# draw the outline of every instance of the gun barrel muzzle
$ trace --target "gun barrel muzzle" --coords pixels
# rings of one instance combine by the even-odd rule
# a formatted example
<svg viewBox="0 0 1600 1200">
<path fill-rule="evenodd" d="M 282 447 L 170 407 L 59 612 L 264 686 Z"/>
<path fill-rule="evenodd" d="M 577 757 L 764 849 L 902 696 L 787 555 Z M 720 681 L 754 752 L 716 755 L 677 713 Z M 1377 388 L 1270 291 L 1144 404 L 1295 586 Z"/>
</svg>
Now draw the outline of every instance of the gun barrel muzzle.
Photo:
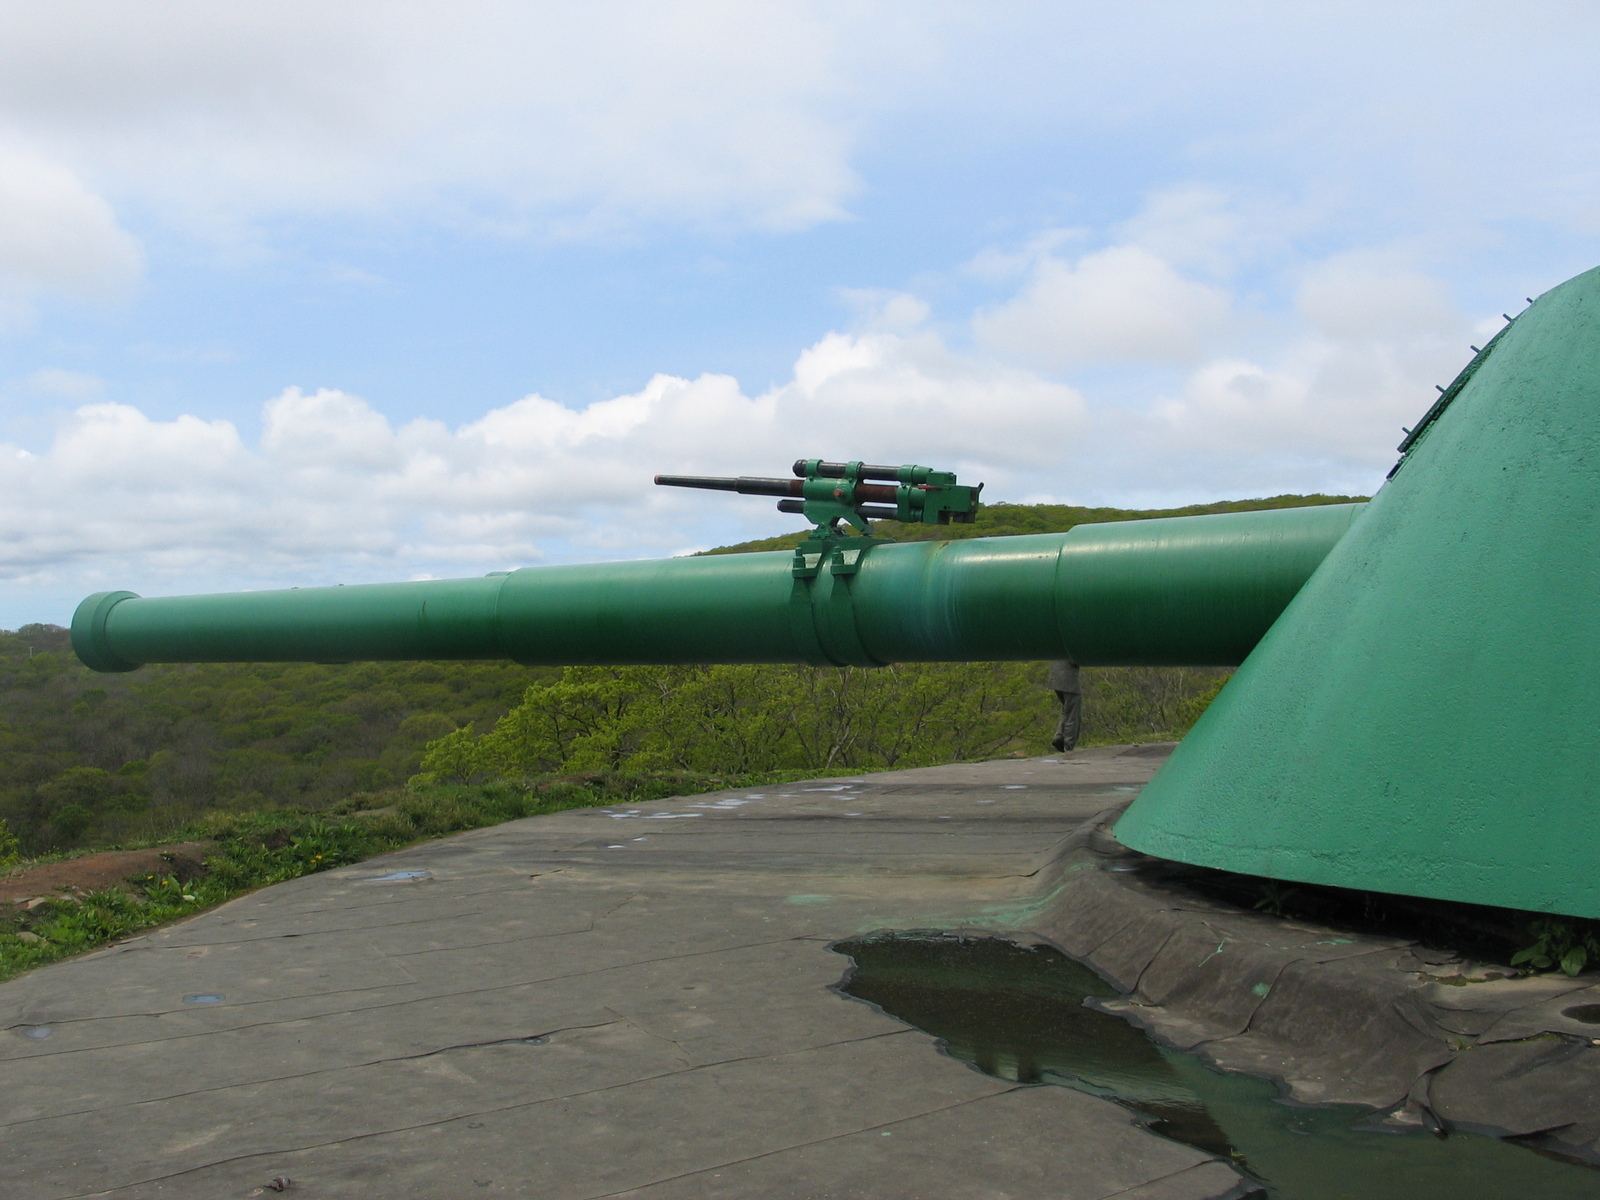
<svg viewBox="0 0 1600 1200">
<path fill-rule="evenodd" d="M 654 482 L 658 485 L 728 491 L 747 495 L 802 496 L 803 481 L 774 478 L 748 477 L 706 477 L 667 475 L 657 475 Z"/>
<path fill-rule="evenodd" d="M 800 498 L 804 496 L 804 480 L 751 477 L 734 478 L 657 475 L 654 482 L 659 485 L 729 491 L 749 495 L 764 495 Z M 869 502 L 877 502 L 893 506 L 898 503 L 897 487 L 882 484 L 857 484 L 851 495 L 838 497 L 842 502 L 853 505 Z M 800 509 L 785 509 L 796 512 Z"/>
</svg>

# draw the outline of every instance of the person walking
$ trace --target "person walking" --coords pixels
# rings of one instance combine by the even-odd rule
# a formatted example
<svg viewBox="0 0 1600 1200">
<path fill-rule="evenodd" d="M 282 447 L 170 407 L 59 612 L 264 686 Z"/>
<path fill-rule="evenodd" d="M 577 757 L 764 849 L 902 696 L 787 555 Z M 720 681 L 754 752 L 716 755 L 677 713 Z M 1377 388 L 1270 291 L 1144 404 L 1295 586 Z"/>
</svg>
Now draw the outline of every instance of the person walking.
<svg viewBox="0 0 1600 1200">
<path fill-rule="evenodd" d="M 1081 729 L 1082 701 L 1079 665 L 1070 659 L 1053 661 L 1050 665 L 1047 686 L 1054 691 L 1061 705 L 1061 712 L 1056 734 L 1051 744 L 1056 751 L 1065 752 L 1075 748 Z"/>
</svg>

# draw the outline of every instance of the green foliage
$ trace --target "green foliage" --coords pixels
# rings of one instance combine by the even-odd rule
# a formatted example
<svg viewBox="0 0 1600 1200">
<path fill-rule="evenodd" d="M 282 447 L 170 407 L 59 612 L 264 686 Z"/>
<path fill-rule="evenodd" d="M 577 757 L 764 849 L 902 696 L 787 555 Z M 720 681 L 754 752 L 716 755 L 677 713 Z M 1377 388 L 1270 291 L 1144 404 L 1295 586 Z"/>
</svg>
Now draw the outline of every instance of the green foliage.
<svg viewBox="0 0 1600 1200">
<path fill-rule="evenodd" d="M 1078 525 L 1128 520 L 1350 503 L 1367 499 L 1359 496 L 1301 495 L 1286 494 L 1268 498 L 1221 502 L 1158 510 L 1132 510 L 1061 505 L 1021 505 L 1001 502 L 983 503 L 973 524 L 944 526 L 900 523 L 892 521 L 874 523 L 876 534 L 900 541 L 940 541 L 982 537 L 1065 532 Z M 804 539 L 808 531 L 803 527 L 796 532 L 707 551 L 716 554 L 791 549 Z"/>
<path fill-rule="evenodd" d="M 325 807 L 358 790 L 376 790 L 402 782 L 418 771 L 424 746 L 460 726 L 494 721 L 544 672 L 503 663 L 155 665 L 127 675 L 95 675 L 77 663 L 64 629 L 36 625 L 0 635 L 0 816 L 28 854 L 41 854 L 100 844 L 157 840 L 207 812 L 270 807 Z"/>
<path fill-rule="evenodd" d="M 324 811 L 286 810 L 211 814 L 181 832 L 184 837 L 211 841 L 203 877 L 184 882 L 171 875 L 148 875 L 130 880 L 127 888 L 96 892 L 74 900 L 54 899 L 30 912 L 8 906 L 0 910 L 0 980 L 219 903 L 243 891 L 354 863 L 424 838 L 577 807 L 634 803 L 675 795 L 768 782 L 768 777 L 636 776 L 609 774 L 584 777 L 534 780 L 528 786 L 444 787 L 357 794 Z"/>
<path fill-rule="evenodd" d="M 1529 973 L 1558 968 L 1571 977 L 1579 974 L 1591 960 L 1600 960 L 1600 923 L 1549 917 L 1541 917 L 1528 922 L 1528 935 L 1533 941 L 1513 955 L 1510 965 L 1522 967 Z"/>
<path fill-rule="evenodd" d="M 568 668 L 556 679 L 529 687 L 522 701 L 481 737 L 460 729 L 430 744 L 422 761 L 422 779 L 433 782 L 510 779 L 554 771 L 671 771 L 730 773 L 893 769 L 1046 751 L 1055 724 L 1056 700 L 1045 686 L 1046 666 L 1039 663 L 981 663 L 973 664 L 904 664 L 878 669 L 822 669 L 784 665 Z M 1085 745 L 1182 736 L 1226 680 L 1225 671 L 1120 669 L 1085 671 Z"/>
<path fill-rule="evenodd" d="M 0 820 L 0 870 L 5 870 L 17 864 L 21 857 L 21 846 L 20 841 L 12 832 L 4 820 Z"/>
<path fill-rule="evenodd" d="M 1264 879 L 1259 882 L 1259 895 L 1252 905 L 1254 909 L 1276 917 L 1284 917 L 1292 911 L 1293 904 L 1300 890 L 1276 880 Z"/>
</svg>

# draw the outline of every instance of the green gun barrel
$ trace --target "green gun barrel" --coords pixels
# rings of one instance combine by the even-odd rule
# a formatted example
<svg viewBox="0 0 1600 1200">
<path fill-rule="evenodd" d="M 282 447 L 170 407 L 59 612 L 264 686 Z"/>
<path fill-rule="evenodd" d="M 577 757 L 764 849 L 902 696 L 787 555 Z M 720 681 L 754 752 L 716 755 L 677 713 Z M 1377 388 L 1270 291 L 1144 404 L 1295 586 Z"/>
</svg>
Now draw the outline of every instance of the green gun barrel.
<svg viewBox="0 0 1600 1200">
<path fill-rule="evenodd" d="M 85 664 L 98 671 L 130 671 L 145 663 L 509 659 L 532 665 L 803 662 L 819 665 L 877 665 L 913 661 L 1041 660 L 1071 656 L 1084 665 L 1237 665 L 1248 654 L 1365 506 L 1330 505 L 1078 526 L 1068 533 L 875 545 L 857 561 L 840 552 L 811 577 L 798 578 L 791 553 L 775 552 L 531 568 L 483 578 L 153 598 L 122 591 L 91 595 L 78 607 L 71 626 L 74 649 Z"/>
</svg>

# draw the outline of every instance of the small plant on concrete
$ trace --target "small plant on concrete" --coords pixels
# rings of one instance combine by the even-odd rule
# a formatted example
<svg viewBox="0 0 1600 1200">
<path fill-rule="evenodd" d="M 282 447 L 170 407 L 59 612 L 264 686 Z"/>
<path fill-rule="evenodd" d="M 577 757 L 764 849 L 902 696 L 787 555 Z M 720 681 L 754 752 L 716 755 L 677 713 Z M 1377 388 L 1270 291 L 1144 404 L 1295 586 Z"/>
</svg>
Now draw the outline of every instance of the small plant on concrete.
<svg viewBox="0 0 1600 1200">
<path fill-rule="evenodd" d="M 1529 923 L 1528 932 L 1534 941 L 1513 955 L 1510 965 L 1522 967 L 1526 974 L 1557 968 L 1574 977 L 1591 961 L 1600 960 L 1600 942 L 1593 924 L 1552 918 L 1537 918 Z"/>
<path fill-rule="evenodd" d="M 1253 908 L 1275 917 L 1283 917 L 1289 915 L 1293 900 L 1297 896 L 1299 889 L 1287 886 L 1274 880 L 1262 880 L 1259 888 L 1260 894 L 1253 904 Z"/>
</svg>

